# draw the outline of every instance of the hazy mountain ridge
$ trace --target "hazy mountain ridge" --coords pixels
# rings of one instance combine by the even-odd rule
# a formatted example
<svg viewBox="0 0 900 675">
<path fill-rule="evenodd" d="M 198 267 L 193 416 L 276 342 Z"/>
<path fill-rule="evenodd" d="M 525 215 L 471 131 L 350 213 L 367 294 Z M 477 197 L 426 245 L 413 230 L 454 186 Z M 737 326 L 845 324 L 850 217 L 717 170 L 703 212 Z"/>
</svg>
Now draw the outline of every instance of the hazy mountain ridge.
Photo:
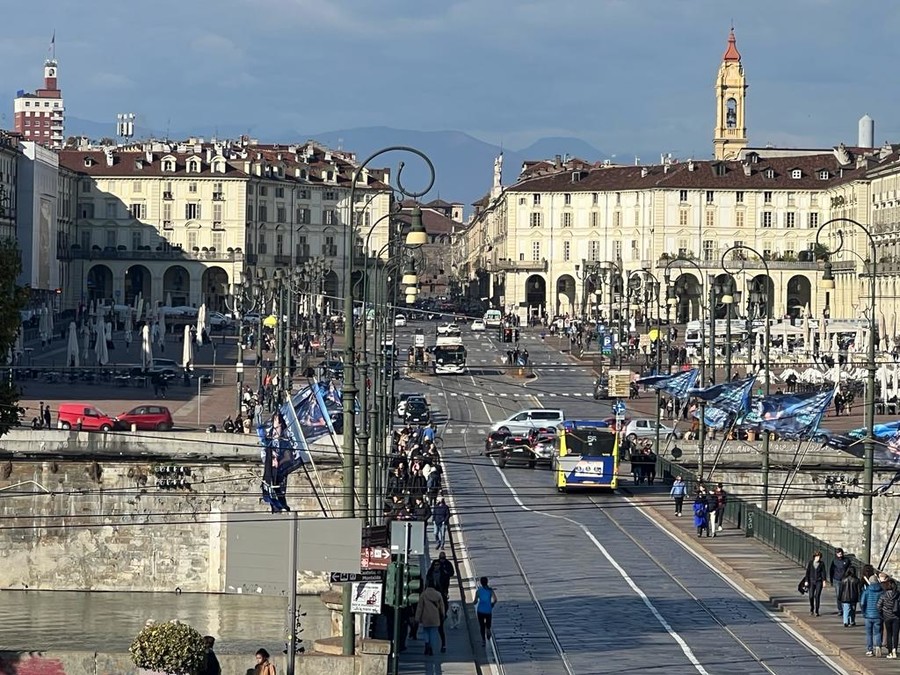
<svg viewBox="0 0 900 675">
<path fill-rule="evenodd" d="M 425 153 L 435 165 L 436 183 L 425 199 L 441 198 L 447 201 L 463 203 L 467 206 L 488 192 L 491 186 L 495 158 L 503 151 L 503 184 L 508 185 L 514 182 L 525 160 L 551 159 L 556 155 L 576 156 L 587 161 L 597 161 L 608 158 L 602 152 L 581 139 L 562 137 L 543 138 L 520 150 L 513 150 L 482 141 L 466 133 L 457 131 L 417 131 L 378 126 L 320 132 L 312 134 L 286 130 L 260 136 L 251 132 L 251 136 L 265 142 L 295 143 L 313 139 L 333 148 L 342 148 L 354 152 L 360 161 L 383 147 L 396 145 L 413 147 Z M 405 161 L 404 185 L 413 192 L 425 188 L 427 172 L 423 162 L 410 154 L 390 153 L 372 160 L 371 167 L 388 166 L 395 174 L 399 160 Z M 192 137 L 212 138 L 215 134 L 220 138 L 235 138 L 247 133 L 247 128 L 242 131 L 236 125 L 220 127 L 213 132 L 196 129 L 161 130 L 142 127 L 138 122 L 134 138 L 168 138 L 180 140 Z M 115 125 L 68 117 L 66 128 L 66 136 L 87 136 L 93 139 L 114 136 Z"/>
</svg>

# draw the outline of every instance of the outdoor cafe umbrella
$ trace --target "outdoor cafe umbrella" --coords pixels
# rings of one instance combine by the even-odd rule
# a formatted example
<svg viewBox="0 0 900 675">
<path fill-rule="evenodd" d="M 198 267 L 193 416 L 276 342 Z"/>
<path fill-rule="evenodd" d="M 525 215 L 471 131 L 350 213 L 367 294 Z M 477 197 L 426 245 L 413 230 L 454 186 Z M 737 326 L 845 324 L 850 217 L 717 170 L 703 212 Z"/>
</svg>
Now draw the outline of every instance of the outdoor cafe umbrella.
<svg viewBox="0 0 900 675">
<path fill-rule="evenodd" d="M 138 293 L 135 299 L 135 312 L 134 321 L 140 321 L 142 317 L 143 313 L 143 301 L 142 294 Z"/>
<path fill-rule="evenodd" d="M 205 303 L 202 303 L 198 311 L 196 330 L 196 340 L 198 345 L 202 346 L 203 342 L 203 334 L 206 324 L 207 307 Z"/>
<path fill-rule="evenodd" d="M 191 337 L 191 325 L 185 325 L 184 334 L 182 365 L 185 370 L 189 369 L 192 363 L 193 357 L 193 345 Z"/>
<path fill-rule="evenodd" d="M 150 326 L 145 323 L 142 329 L 141 362 L 142 370 L 146 371 L 153 367 L 153 360 L 151 343 Z"/>
<path fill-rule="evenodd" d="M 74 321 L 69 323 L 68 332 L 68 337 L 66 361 L 67 366 L 76 367 L 80 366 L 79 344 L 76 325 Z"/>
<path fill-rule="evenodd" d="M 102 366 L 107 364 L 109 360 L 108 348 L 106 338 L 105 323 L 101 317 L 97 324 L 95 348 L 95 352 L 98 364 Z"/>
<path fill-rule="evenodd" d="M 166 336 L 166 332 L 167 328 L 165 320 L 166 310 L 164 307 L 160 307 L 158 313 L 158 322 L 159 338 L 162 349 L 164 352 L 164 345 Z"/>
<path fill-rule="evenodd" d="M 45 306 L 39 309 L 39 334 L 42 342 L 46 342 L 49 335 L 49 315 L 47 307 Z"/>
<path fill-rule="evenodd" d="M 87 321 L 83 321 L 81 329 L 82 337 L 81 336 L 82 350 L 82 361 L 87 363 L 89 359 L 90 343 L 90 327 Z"/>
<path fill-rule="evenodd" d="M 133 310 L 130 308 L 125 311 L 125 318 L 124 327 L 125 339 L 126 343 L 130 343 L 132 341 L 133 325 Z"/>
</svg>

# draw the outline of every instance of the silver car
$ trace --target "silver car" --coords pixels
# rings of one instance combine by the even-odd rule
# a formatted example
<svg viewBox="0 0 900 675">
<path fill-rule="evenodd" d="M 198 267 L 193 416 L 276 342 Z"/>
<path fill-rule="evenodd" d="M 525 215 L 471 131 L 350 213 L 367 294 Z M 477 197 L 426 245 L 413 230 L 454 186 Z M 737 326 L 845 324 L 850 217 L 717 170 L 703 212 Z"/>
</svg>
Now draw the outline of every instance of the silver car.
<svg viewBox="0 0 900 675">
<path fill-rule="evenodd" d="M 623 431 L 624 437 L 631 440 L 638 438 L 655 438 L 657 431 L 657 424 L 655 419 L 649 418 L 639 418 L 630 420 L 625 427 Z M 660 423 L 659 426 L 659 435 L 661 439 L 679 438 L 681 434 L 673 427 Z"/>
</svg>

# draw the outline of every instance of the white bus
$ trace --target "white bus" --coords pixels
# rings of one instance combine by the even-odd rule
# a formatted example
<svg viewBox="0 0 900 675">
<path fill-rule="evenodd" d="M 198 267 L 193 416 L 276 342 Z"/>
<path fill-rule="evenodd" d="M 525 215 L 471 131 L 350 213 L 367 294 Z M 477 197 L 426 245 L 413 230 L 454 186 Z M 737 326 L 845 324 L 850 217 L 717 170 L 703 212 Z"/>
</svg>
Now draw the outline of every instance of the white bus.
<svg viewBox="0 0 900 675">
<path fill-rule="evenodd" d="M 432 361 L 434 374 L 464 374 L 466 370 L 466 358 L 467 354 L 459 332 L 438 334 L 435 345 L 432 349 Z"/>
<path fill-rule="evenodd" d="M 485 313 L 483 318 L 486 328 L 499 328 L 502 321 L 502 314 L 500 310 L 494 309 L 490 309 Z"/>
</svg>

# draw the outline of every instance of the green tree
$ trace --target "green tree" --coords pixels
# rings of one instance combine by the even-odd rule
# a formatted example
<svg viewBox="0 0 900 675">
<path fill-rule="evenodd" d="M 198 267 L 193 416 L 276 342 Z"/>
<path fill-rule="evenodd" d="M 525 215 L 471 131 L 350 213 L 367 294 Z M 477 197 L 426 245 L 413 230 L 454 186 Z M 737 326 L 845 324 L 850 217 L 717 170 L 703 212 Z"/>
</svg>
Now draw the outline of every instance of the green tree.
<svg viewBox="0 0 900 675">
<path fill-rule="evenodd" d="M 7 359 L 14 348 L 21 323 L 20 311 L 25 307 L 28 295 L 27 289 L 17 286 L 16 281 L 22 269 L 20 250 L 12 240 L 0 241 L 0 289 L 8 289 L 10 291 L 0 290 L 0 359 Z M 0 437 L 19 423 L 19 412 L 18 403 L 21 392 L 7 377 L 0 380 Z"/>
</svg>

